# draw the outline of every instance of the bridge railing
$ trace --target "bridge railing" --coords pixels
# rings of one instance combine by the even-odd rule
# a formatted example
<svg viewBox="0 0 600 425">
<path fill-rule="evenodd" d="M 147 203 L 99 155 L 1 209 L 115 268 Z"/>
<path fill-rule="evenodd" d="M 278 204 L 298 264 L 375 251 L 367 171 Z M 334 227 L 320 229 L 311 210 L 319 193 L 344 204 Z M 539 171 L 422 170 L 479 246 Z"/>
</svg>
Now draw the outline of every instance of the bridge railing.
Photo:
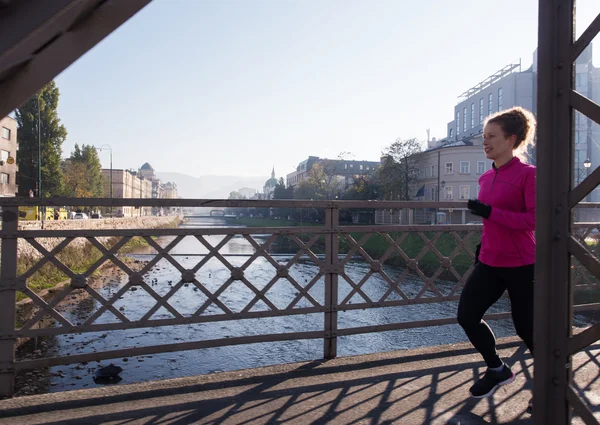
<svg viewBox="0 0 600 425">
<path fill-rule="evenodd" d="M 466 208 L 463 202 L 291 201 L 104 199 L 47 199 L 14 198 L 0 200 L 2 208 L 0 295 L 0 395 L 11 396 L 14 390 L 14 373 L 23 370 L 151 354 L 254 343 L 309 339 L 323 339 L 323 358 L 334 358 L 337 354 L 338 337 L 376 332 L 455 324 L 454 307 L 444 316 L 354 326 L 340 320 L 339 314 L 352 311 L 454 303 L 459 299 L 461 289 L 472 270 L 475 247 L 480 240 L 481 225 L 383 224 L 340 224 L 340 211 L 374 209 L 424 211 L 434 214 L 439 210 L 460 210 Z M 316 210 L 322 221 L 281 226 L 202 228 L 186 225 L 175 228 L 136 229 L 19 230 L 18 206 L 32 204 L 50 206 L 109 206 L 117 204 L 138 207 L 293 208 Z M 172 329 L 176 327 L 218 322 L 297 317 L 299 321 L 320 316 L 319 325 L 293 332 L 269 332 L 245 335 L 128 347 L 123 343 L 109 350 L 26 360 L 15 359 L 15 345 L 22 339 L 80 334 L 125 332 L 148 328 Z M 82 316 L 73 317 L 66 313 L 74 300 L 91 299 L 91 305 Z M 582 241 L 591 241 L 599 223 L 576 224 Z M 132 242 L 141 240 L 151 251 L 140 260 L 126 249 Z M 152 302 L 143 312 L 134 315 L 130 307 L 143 291 Z M 241 241 L 250 247 L 250 253 L 236 253 L 226 248 L 231 241 Z M 192 240 L 201 249 L 197 252 L 180 252 L 185 240 Z M 587 290 L 597 288 L 596 281 L 581 273 L 581 285 Z M 599 304 L 593 299 L 574 309 L 595 309 Z M 63 277 L 59 284 L 48 290 L 53 272 Z M 25 260 L 17 254 L 25 246 L 34 251 Z M 508 311 L 487 315 L 488 319 L 508 318 Z M 26 300 L 27 312 L 18 311 L 17 299 Z M 107 283 L 107 267 L 120 276 Z M 414 222 L 417 213 L 398 215 Z M 113 284 L 111 292 L 102 290 L 105 284 Z"/>
</svg>

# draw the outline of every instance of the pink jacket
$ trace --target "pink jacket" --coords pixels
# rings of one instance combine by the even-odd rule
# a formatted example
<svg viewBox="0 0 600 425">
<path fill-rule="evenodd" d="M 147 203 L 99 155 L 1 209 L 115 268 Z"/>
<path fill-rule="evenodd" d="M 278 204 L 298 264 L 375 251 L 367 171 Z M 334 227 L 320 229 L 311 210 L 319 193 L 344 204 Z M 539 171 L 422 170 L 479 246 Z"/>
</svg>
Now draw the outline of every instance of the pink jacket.
<svg viewBox="0 0 600 425">
<path fill-rule="evenodd" d="M 535 204 L 536 196 L 536 167 L 523 163 L 516 157 L 498 169 L 494 166 L 480 177 L 479 181 L 480 189 L 478 199 L 492 207 L 491 214 L 488 219 L 483 219 L 483 228 L 481 248 L 478 260 L 484 264 L 495 267 L 516 267 L 534 264 L 535 260 L 535 236 L 534 238 L 536 208 Z"/>
</svg>

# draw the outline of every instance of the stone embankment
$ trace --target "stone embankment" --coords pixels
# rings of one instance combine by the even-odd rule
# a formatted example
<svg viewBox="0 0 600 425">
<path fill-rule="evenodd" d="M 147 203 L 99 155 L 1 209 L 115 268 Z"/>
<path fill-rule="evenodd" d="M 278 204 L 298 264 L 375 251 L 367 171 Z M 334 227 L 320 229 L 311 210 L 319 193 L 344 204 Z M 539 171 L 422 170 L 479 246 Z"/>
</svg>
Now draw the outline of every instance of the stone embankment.
<svg viewBox="0 0 600 425">
<path fill-rule="evenodd" d="M 147 217 L 125 218 L 116 218 L 73 220 L 45 221 L 43 224 L 43 230 L 86 230 L 117 229 L 121 230 L 130 229 L 139 229 L 170 228 L 177 227 L 180 223 L 182 219 L 178 216 L 169 216 L 157 217 L 149 216 Z M 36 258 L 42 256 L 37 249 L 36 249 L 24 239 L 19 239 L 18 244 L 18 258 L 27 257 Z M 37 238 L 36 241 L 40 243 L 45 249 L 50 250 L 63 241 L 63 238 Z M 42 223 L 39 221 L 21 221 L 19 224 L 19 230 L 42 230 Z M 68 246 L 76 246 L 90 243 L 84 238 L 79 238 L 72 241 Z M 97 238 L 102 242 L 108 238 Z"/>
</svg>

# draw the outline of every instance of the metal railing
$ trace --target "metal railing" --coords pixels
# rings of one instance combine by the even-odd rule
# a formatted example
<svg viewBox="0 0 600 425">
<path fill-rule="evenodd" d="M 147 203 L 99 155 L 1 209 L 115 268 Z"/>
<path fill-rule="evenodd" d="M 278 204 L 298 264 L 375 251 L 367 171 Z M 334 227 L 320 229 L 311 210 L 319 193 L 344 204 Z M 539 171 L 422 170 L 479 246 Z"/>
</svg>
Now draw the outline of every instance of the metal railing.
<svg viewBox="0 0 600 425">
<path fill-rule="evenodd" d="M 16 198 L 0 200 L 3 209 L 1 238 L 0 311 L 0 388 L 4 396 L 12 395 L 14 374 L 21 370 L 149 354 L 264 342 L 306 339 L 323 339 L 323 358 L 334 358 L 337 354 L 337 338 L 343 336 L 456 323 L 454 317 L 372 324 L 368 326 L 339 328 L 338 313 L 349 310 L 383 308 L 457 301 L 463 286 L 473 267 L 474 249 L 480 238 L 481 225 L 339 225 L 340 210 L 372 208 L 464 208 L 462 202 L 282 201 L 161 200 L 54 199 L 42 200 Z M 144 229 L 18 230 L 18 205 L 29 204 L 53 205 L 108 206 L 115 204 L 131 206 L 294 208 L 308 208 L 323 212 L 324 222 L 299 227 L 249 227 Z M 19 361 L 15 359 L 15 345 L 18 339 L 81 333 L 126 331 L 134 329 L 253 319 L 261 319 L 322 313 L 324 325 L 319 330 L 262 334 L 116 349 L 107 351 Z M 84 239 L 98 254 L 91 265 L 75 272 L 61 260 L 61 255 L 74 241 Z M 127 291 L 144 290 L 156 303 L 141 318 L 133 319 L 115 306 L 117 302 Z M 98 308 L 79 323 L 72 323 L 59 309 L 74 293 L 84 293 L 95 301 Z M 54 267 L 66 276 L 67 282 L 48 297 L 41 296 L 31 285 L 31 279 L 45 267 Z M 113 264 L 127 277 L 115 293 L 105 296 L 90 281 L 105 264 Z M 132 265 L 123 259 L 122 249 L 134 238 L 142 238 L 157 252 L 147 255 L 150 261 Z M 207 251 L 194 262 L 182 265 L 176 257 L 192 253 L 172 253 L 173 249 L 185 238 L 194 238 Z M 167 282 L 151 282 L 149 274 L 163 259 L 178 276 L 162 296 L 154 283 L 167 287 Z M 191 285 L 198 295 L 198 302 L 192 312 L 182 312 L 169 302 L 181 289 Z M 235 237 L 241 237 L 254 249 L 253 253 L 242 256 L 242 263 L 236 263 L 221 250 Z M 239 282 L 250 296 L 242 308 L 234 309 L 219 297 Z M 288 282 L 296 293 L 285 306 L 277 305 L 269 298 L 279 279 Z M 203 271 L 210 261 L 218 261 L 218 267 L 228 275 L 218 287 L 208 287 Z M 29 298 L 32 312 L 17 325 L 15 319 L 17 291 Z M 20 243 L 33 247 L 38 257 L 25 266 L 18 267 L 17 251 Z M 271 271 L 265 282 L 257 282 L 249 271 L 258 258 L 266 263 Z M 293 248 L 284 265 L 269 249 L 283 238 Z M 291 271 L 300 261 L 312 264 L 315 271 L 303 284 Z M 367 292 L 370 279 L 375 276 L 387 283 L 387 289 L 375 297 Z M 363 278 L 352 277 L 347 271 L 349 264 L 359 261 L 368 267 Z M 581 241 L 585 240 L 597 224 L 579 224 Z M 408 293 L 404 287 L 409 278 L 422 283 L 420 290 Z M 510 316 L 508 312 L 489 314 L 486 319 L 502 319 Z M 165 309 L 172 317 L 152 317 L 160 309 Z M 98 320 L 105 314 L 112 314 L 115 320 L 109 322 Z M 320 286 L 324 297 L 317 297 L 310 291 Z M 215 235 L 223 237 L 218 243 L 210 243 L 209 238 Z M 50 317 L 55 324 L 49 327 L 43 317 Z M 597 308 L 596 303 L 589 303 L 579 308 Z M 48 238 L 54 241 L 51 247 L 43 243 Z M 581 284 L 589 288 L 593 283 L 588 280 Z"/>
</svg>

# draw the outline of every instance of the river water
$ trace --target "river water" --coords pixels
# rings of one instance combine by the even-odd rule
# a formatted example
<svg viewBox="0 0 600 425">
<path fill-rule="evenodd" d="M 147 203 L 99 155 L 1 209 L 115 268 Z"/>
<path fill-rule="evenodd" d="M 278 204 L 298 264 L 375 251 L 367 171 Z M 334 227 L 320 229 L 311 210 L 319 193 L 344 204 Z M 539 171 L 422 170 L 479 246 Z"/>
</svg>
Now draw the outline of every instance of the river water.
<svg viewBox="0 0 600 425">
<path fill-rule="evenodd" d="M 92 373 L 99 367 L 113 363 L 123 367 L 121 384 L 202 374 L 318 359 L 323 357 L 323 340 L 304 340 L 231 346 L 126 358 L 51 368 L 51 392 L 95 386 Z M 321 330 L 324 322 L 323 313 L 273 318 L 247 319 L 243 320 L 61 336 L 57 340 L 55 355 L 76 354 L 143 346 L 261 334 Z M 338 337 L 338 357 L 463 342 L 468 340 L 458 325 L 441 326 Z M 455 317 L 457 302 L 447 302 L 407 306 L 339 312 L 338 328 L 346 328 L 389 323 Z M 143 288 L 136 291 L 128 291 L 114 305 L 132 321 L 141 318 L 157 303 Z M 160 296 L 166 295 L 181 278 L 180 272 L 163 258 L 145 279 Z M 185 269 L 193 268 L 209 250 L 193 237 L 186 237 L 171 252 Z M 168 302 L 183 315 L 193 314 L 207 298 L 191 284 L 182 287 Z M 197 279 L 213 294 L 231 274 L 218 259 L 212 258 L 197 272 Z M 241 281 L 236 281 L 218 297 L 231 311 L 240 312 L 255 295 Z M 225 257 L 233 266 L 241 266 L 256 249 L 242 237 L 235 237 L 218 252 L 235 255 Z M 245 272 L 245 276 L 260 290 L 273 278 L 276 269 L 260 256 Z M 284 308 L 297 296 L 298 290 L 285 280 L 280 279 L 267 293 L 269 300 L 279 308 Z M 81 322 L 100 307 L 97 301 L 87 299 L 63 313 L 72 323 Z M 319 270 L 311 261 L 302 261 L 290 268 L 290 274 L 302 286 L 307 285 Z M 389 284 L 376 274 L 362 287 L 373 300 L 387 292 Z M 357 261 L 347 264 L 345 271 L 354 282 L 359 282 L 369 269 L 367 264 Z M 490 323 L 497 337 L 515 335 L 514 329 L 509 319 Z M 407 280 L 401 287 L 408 296 L 415 296 L 424 285 L 418 280 Z M 117 278 L 98 291 L 108 300 L 123 284 Z M 321 304 L 324 298 L 324 279 L 320 279 L 308 292 Z M 295 254 L 296 250 L 279 247 L 275 259 L 285 265 Z M 227 224 L 212 220 L 187 223 L 182 226 L 203 227 L 223 227 Z M 351 288 L 340 276 L 339 281 L 340 301 L 348 294 Z M 509 302 L 503 298 L 489 312 L 500 312 L 509 310 Z M 118 322 L 113 313 L 105 313 L 96 323 Z M 161 307 L 151 318 L 172 318 L 171 313 Z M 207 236 L 207 241 L 214 247 L 222 240 L 223 236 Z M 218 314 L 223 312 L 213 304 L 202 314 Z M 385 271 L 393 278 L 402 272 L 388 266 Z M 250 311 L 268 310 L 267 306 L 260 301 Z M 142 251 L 132 257 L 145 261 L 151 258 Z M 449 291 L 453 283 L 440 283 L 441 292 Z M 310 307 L 309 301 L 303 298 L 296 307 Z M 164 247 L 173 238 L 164 238 L 160 243 Z M 265 238 L 253 236 L 260 244 Z M 351 301 L 362 301 L 356 295 Z"/>
</svg>

